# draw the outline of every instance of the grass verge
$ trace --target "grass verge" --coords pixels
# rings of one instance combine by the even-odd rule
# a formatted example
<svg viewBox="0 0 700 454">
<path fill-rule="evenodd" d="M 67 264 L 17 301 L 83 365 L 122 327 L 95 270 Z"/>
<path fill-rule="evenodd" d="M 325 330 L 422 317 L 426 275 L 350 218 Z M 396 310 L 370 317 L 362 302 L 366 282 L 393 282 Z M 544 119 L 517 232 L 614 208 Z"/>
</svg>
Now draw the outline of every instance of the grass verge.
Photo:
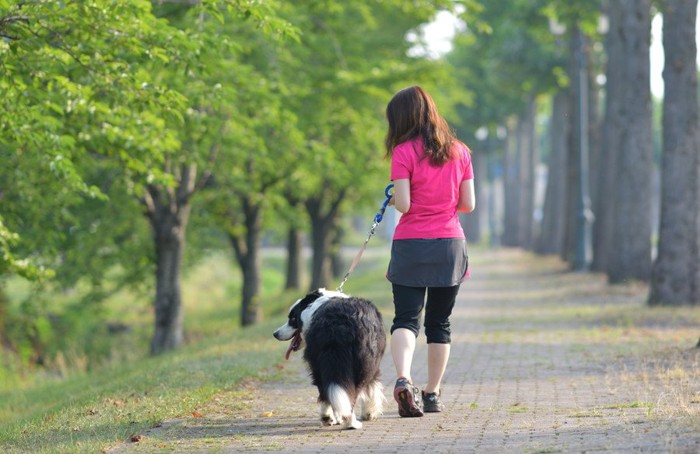
<svg viewBox="0 0 700 454">
<path fill-rule="evenodd" d="M 152 358 L 106 367 L 99 371 L 32 388 L 19 393 L 4 393 L 0 398 L 4 413 L 15 413 L 21 417 L 0 429 L 0 452 L 95 452 L 170 418 L 189 416 L 197 411 L 197 407 L 222 390 L 235 390 L 244 379 L 275 379 L 277 373 L 274 367 L 280 360 L 280 345 L 269 336 L 276 323 L 272 320 L 254 327 L 214 339 L 203 341 L 175 352 Z"/>
<path fill-rule="evenodd" d="M 285 369 L 278 367 L 283 360 L 285 347 L 271 337 L 272 331 L 282 323 L 287 309 L 298 293 L 267 292 L 262 298 L 267 319 L 255 326 L 242 329 L 230 321 L 233 317 L 231 308 L 223 310 L 225 320 L 216 316 L 218 307 L 206 299 L 205 290 L 210 277 L 202 277 L 208 273 L 195 273 L 187 291 L 203 300 L 197 313 L 190 305 L 188 319 L 190 344 L 179 350 L 155 357 L 132 355 L 91 370 L 74 372 L 64 378 L 54 377 L 35 378 L 20 388 L 0 391 L 0 453 L 92 452 L 103 451 L 169 419 L 197 417 L 199 409 L 219 393 L 237 393 L 251 381 L 278 380 Z M 384 275 L 388 253 L 382 250 L 377 254 L 369 254 L 353 274 L 345 290 L 363 289 L 362 296 L 369 298 L 376 296 L 382 301 L 377 304 L 386 308 L 391 297 Z M 221 302 L 226 297 L 219 295 L 213 299 Z M 142 339 L 143 334 L 132 333 Z"/>
</svg>

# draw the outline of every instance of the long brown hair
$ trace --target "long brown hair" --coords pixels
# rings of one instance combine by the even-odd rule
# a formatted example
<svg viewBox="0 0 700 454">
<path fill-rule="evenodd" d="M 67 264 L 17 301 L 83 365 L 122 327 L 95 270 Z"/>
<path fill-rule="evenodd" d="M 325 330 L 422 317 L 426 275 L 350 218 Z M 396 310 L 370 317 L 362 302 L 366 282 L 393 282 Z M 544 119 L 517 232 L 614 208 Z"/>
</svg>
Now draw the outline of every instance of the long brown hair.
<svg viewBox="0 0 700 454">
<path fill-rule="evenodd" d="M 386 115 L 388 122 L 388 130 L 385 142 L 387 158 L 391 158 L 395 146 L 422 135 L 424 149 L 432 165 L 440 166 L 454 157 L 454 145 L 459 142 L 451 128 L 438 112 L 437 108 L 431 96 L 419 86 L 411 86 L 396 93 L 389 102 L 386 109 Z"/>
</svg>

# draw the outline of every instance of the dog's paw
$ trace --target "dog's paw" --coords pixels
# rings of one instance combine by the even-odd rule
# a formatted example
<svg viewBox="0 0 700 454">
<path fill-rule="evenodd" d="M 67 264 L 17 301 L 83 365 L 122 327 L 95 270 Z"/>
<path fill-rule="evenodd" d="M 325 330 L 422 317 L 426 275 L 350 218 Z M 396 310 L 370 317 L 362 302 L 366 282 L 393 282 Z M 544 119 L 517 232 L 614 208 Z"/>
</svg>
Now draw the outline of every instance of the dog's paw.
<svg viewBox="0 0 700 454">
<path fill-rule="evenodd" d="M 349 418 L 344 418 L 344 429 L 362 429 L 363 426 L 361 422 L 359 421 L 354 417 L 347 417 Z"/>
<path fill-rule="evenodd" d="M 320 409 L 320 420 L 323 426 L 330 426 L 338 424 L 339 419 L 334 414 L 332 408 L 328 402 L 321 402 Z"/>
<path fill-rule="evenodd" d="M 322 425 L 326 427 L 338 424 L 334 417 L 327 415 L 325 415 L 321 417 L 321 421 Z"/>
<path fill-rule="evenodd" d="M 368 413 L 361 415 L 360 421 L 373 421 L 377 420 L 381 413 Z"/>
</svg>

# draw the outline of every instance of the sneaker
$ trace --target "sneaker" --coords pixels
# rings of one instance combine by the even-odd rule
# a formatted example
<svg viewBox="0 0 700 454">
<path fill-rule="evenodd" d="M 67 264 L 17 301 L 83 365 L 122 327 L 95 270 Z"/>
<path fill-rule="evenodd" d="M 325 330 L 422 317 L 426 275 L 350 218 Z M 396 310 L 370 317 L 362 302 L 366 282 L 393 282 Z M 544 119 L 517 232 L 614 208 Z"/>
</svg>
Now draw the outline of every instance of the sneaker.
<svg viewBox="0 0 700 454">
<path fill-rule="evenodd" d="M 422 392 L 422 399 L 425 412 L 442 412 L 445 408 L 440 398 L 439 392 L 428 393 Z"/>
<path fill-rule="evenodd" d="M 420 396 L 421 391 L 404 377 L 400 377 L 396 382 L 394 390 L 394 398 L 399 406 L 398 412 L 401 417 L 420 417 L 424 415 L 423 410 L 423 400 Z"/>
</svg>

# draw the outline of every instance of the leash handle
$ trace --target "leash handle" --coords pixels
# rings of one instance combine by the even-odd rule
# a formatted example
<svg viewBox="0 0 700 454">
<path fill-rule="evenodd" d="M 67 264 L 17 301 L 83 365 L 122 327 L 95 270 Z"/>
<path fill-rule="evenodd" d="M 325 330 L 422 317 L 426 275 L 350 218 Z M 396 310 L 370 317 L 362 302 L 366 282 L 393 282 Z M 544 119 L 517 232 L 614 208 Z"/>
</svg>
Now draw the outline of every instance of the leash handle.
<svg viewBox="0 0 700 454">
<path fill-rule="evenodd" d="M 359 262 L 364 252 L 371 237 L 375 234 L 375 230 L 378 224 L 382 221 L 385 210 L 393 194 L 390 190 L 395 186 L 391 182 L 385 189 L 384 193 L 386 198 L 379 211 L 375 216 L 373 224 L 370 229 L 367 237 L 363 245 L 351 264 L 348 270 L 344 276 L 340 284 L 335 291 L 341 292 L 344 285 L 352 272 Z"/>
<path fill-rule="evenodd" d="M 374 219 L 374 222 L 377 224 L 381 222 L 383 218 L 384 213 L 393 195 L 391 191 L 395 184 L 391 183 L 386 186 L 384 193 L 385 193 L 386 198 L 382 205 L 382 206 L 377 214 Z"/>
</svg>

